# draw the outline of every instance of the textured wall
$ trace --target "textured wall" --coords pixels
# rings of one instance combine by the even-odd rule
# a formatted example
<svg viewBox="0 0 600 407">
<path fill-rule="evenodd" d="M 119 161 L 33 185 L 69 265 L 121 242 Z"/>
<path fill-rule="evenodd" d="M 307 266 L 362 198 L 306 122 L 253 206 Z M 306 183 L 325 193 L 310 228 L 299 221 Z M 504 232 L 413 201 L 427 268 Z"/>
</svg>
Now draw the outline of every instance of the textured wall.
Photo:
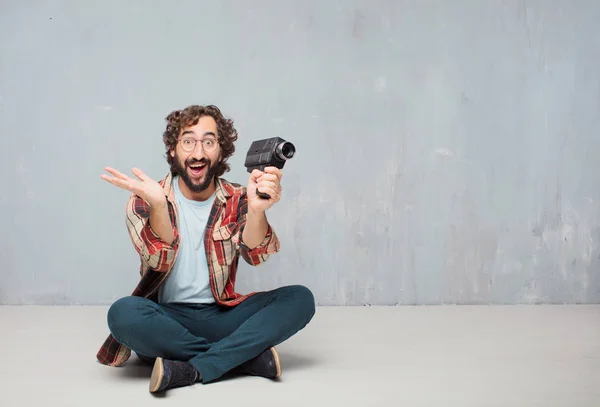
<svg viewBox="0 0 600 407">
<path fill-rule="evenodd" d="M 236 120 L 240 137 L 229 180 L 247 182 L 242 159 L 252 139 L 279 135 L 297 144 L 298 156 L 285 167 L 284 199 L 268 214 L 282 241 L 282 252 L 259 270 L 242 264 L 238 289 L 242 292 L 296 283 L 309 285 L 320 304 L 548 303 L 600 302 L 600 82 L 600 3 L 593 1 L 314 1 L 178 1 L 176 6 L 164 1 L 6 1 L 0 5 L 0 139 L 3 191 L 0 195 L 0 303 L 51 304 L 107 303 L 131 292 L 137 280 L 137 258 L 126 233 L 123 210 L 128 195 L 98 178 L 106 164 L 127 171 L 136 165 L 158 180 L 167 171 L 160 140 L 166 113 L 193 103 L 215 103 Z"/>
</svg>

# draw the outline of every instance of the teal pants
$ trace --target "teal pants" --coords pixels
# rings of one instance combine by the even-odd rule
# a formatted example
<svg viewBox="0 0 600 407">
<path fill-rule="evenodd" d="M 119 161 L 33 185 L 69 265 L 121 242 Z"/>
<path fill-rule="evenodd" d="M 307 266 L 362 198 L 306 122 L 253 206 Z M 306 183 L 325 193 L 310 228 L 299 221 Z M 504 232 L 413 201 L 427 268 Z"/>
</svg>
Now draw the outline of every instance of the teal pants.
<svg viewBox="0 0 600 407">
<path fill-rule="evenodd" d="M 151 300 L 142 297 L 130 296 L 119 299 L 110 307 L 107 318 L 110 331 L 116 340 L 133 350 L 143 360 L 151 361 L 158 357 L 167 359 L 188 361 L 201 373 L 203 383 L 210 383 L 266 350 L 281 343 L 305 327 L 311 320 L 315 312 L 315 304 L 313 295 L 309 289 L 303 286 L 288 286 L 253 295 L 235 307 L 225 307 L 214 304 L 158 304 Z"/>
</svg>

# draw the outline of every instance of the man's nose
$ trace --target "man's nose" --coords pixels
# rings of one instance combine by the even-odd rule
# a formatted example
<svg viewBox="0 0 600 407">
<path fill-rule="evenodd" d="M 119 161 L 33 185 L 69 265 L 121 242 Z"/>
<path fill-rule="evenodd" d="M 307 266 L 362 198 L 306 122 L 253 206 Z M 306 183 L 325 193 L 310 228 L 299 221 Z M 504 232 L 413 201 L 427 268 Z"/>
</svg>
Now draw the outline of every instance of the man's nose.
<svg viewBox="0 0 600 407">
<path fill-rule="evenodd" d="M 198 160 L 199 160 L 205 157 L 205 153 L 203 149 L 202 144 L 201 142 L 197 142 L 191 154 L 192 154 L 192 157 Z"/>
</svg>

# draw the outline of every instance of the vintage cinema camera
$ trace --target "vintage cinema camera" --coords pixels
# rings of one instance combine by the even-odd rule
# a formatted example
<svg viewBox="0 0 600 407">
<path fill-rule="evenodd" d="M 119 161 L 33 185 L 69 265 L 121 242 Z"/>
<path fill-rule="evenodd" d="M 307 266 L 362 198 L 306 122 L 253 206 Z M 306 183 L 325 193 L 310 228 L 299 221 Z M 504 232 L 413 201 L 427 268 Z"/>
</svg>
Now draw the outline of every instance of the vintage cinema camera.
<svg viewBox="0 0 600 407">
<path fill-rule="evenodd" d="M 292 158 L 295 154 L 296 150 L 293 144 L 279 137 L 272 137 L 274 138 L 263 139 L 252 142 L 246 155 L 245 166 L 250 174 L 255 168 L 264 172 L 265 167 L 273 166 L 282 169 L 286 161 Z M 270 199 L 270 195 L 257 191 L 257 195 L 265 199 Z"/>
</svg>

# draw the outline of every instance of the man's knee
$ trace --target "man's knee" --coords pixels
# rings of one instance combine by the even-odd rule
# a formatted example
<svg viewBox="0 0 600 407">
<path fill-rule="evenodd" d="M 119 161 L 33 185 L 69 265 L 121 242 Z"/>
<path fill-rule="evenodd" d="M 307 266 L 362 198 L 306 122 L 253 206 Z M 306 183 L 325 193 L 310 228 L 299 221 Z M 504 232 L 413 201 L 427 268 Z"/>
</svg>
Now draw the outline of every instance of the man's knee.
<svg viewBox="0 0 600 407">
<path fill-rule="evenodd" d="M 139 297 L 129 296 L 118 300 L 112 304 L 108 311 L 107 318 L 108 326 L 111 333 L 115 338 L 122 337 L 131 326 L 139 317 L 137 314 L 139 314 L 140 305 L 139 303 L 145 299 Z"/>
<path fill-rule="evenodd" d="M 293 298 L 294 305 L 297 305 L 303 315 L 305 315 L 310 321 L 315 313 L 315 299 L 313 294 L 311 290 L 305 286 L 300 285 L 289 286 L 290 294 Z"/>
</svg>

